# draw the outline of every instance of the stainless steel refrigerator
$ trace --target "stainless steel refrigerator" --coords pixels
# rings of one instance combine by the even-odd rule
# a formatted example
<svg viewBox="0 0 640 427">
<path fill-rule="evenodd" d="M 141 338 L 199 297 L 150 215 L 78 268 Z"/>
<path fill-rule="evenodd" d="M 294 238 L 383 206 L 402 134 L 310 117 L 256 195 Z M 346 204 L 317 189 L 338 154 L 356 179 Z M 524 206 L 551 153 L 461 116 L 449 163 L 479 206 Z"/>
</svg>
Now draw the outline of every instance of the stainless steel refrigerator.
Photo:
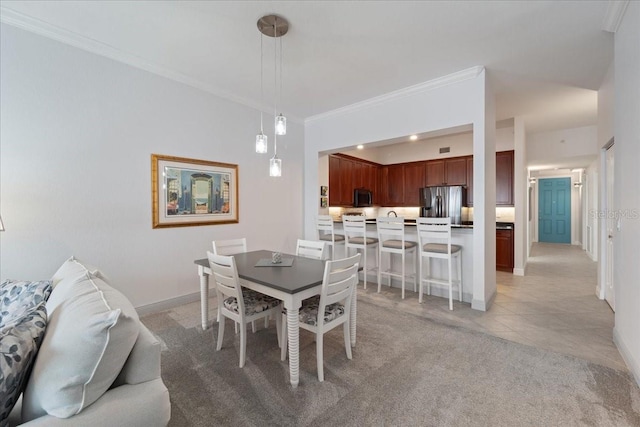
<svg viewBox="0 0 640 427">
<path fill-rule="evenodd" d="M 425 187 L 420 189 L 421 213 L 421 217 L 450 217 L 452 224 L 462 224 L 462 207 L 466 205 L 466 189 L 462 186 L 434 186 L 432 187 Z"/>
</svg>

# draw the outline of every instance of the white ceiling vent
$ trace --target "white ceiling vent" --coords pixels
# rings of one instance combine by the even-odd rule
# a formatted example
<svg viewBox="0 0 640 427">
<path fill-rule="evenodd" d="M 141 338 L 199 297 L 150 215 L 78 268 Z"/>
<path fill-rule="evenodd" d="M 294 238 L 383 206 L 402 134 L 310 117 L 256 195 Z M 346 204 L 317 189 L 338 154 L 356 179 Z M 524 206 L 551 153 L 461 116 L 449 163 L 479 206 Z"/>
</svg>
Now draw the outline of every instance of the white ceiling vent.
<svg viewBox="0 0 640 427">
<path fill-rule="evenodd" d="M 439 149 L 439 153 L 441 154 L 445 153 L 449 153 L 450 151 L 450 147 L 442 147 Z"/>
</svg>

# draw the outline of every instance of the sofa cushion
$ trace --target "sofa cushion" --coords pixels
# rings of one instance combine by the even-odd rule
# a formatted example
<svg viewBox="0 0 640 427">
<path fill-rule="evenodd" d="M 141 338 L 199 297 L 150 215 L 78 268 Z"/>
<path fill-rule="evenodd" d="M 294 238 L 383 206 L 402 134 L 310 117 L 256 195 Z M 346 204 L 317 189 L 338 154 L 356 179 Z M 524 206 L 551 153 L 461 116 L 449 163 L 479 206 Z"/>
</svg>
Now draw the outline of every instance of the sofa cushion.
<svg viewBox="0 0 640 427">
<path fill-rule="evenodd" d="M 64 287 L 61 279 L 52 292 L 50 299 L 56 302 L 49 314 L 47 331 L 29 381 L 24 392 L 22 410 L 23 421 L 28 421 L 48 413 L 59 418 L 67 418 L 80 412 L 98 399 L 111 385 L 121 370 L 137 338 L 139 331 L 139 321 L 136 311 L 125 296 L 89 272 L 72 283 L 68 280 Z"/>
<path fill-rule="evenodd" d="M 38 303 L 18 305 L 12 313 L 12 317 L 7 316 L 3 317 L 4 322 L 0 329 L 0 425 L 3 425 L 3 421 L 8 417 L 23 390 L 29 376 L 30 371 L 45 333 L 47 316 L 45 302 L 43 298 Z"/>
<path fill-rule="evenodd" d="M 58 270 L 54 274 L 51 279 L 53 288 L 61 288 L 47 301 L 47 309 L 50 314 L 60 303 L 66 299 L 69 293 L 73 293 L 74 286 L 77 281 L 84 278 L 89 273 L 109 284 L 109 280 L 95 267 L 85 263 L 72 256 L 64 262 Z"/>
</svg>

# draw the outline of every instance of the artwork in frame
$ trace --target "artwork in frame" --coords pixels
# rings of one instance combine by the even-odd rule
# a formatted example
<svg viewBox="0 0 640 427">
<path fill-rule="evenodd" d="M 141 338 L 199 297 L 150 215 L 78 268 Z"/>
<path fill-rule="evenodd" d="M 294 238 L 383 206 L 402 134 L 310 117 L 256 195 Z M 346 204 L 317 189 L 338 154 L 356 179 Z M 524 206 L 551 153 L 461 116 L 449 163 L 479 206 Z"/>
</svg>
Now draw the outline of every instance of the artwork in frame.
<svg viewBox="0 0 640 427">
<path fill-rule="evenodd" d="M 328 186 L 321 186 L 320 189 L 320 196 L 324 197 L 327 196 L 328 192 Z"/>
<path fill-rule="evenodd" d="M 234 164 L 162 155 L 152 154 L 151 159 L 152 203 L 152 228 L 158 228 L 239 223 L 238 199 L 238 166 Z"/>
<path fill-rule="evenodd" d="M 327 197 L 320 197 L 320 207 L 322 208 L 326 208 L 328 204 L 328 200 Z"/>
</svg>

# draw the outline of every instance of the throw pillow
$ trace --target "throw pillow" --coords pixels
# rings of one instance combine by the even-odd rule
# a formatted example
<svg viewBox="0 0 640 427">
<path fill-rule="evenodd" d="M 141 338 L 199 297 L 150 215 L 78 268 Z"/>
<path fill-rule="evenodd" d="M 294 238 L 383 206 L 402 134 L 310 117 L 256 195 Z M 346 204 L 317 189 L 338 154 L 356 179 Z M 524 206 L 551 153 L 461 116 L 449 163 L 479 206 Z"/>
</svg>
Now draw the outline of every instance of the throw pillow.
<svg viewBox="0 0 640 427">
<path fill-rule="evenodd" d="M 84 280 L 87 274 L 90 273 L 94 276 L 99 278 L 105 282 L 109 282 L 105 275 L 94 267 L 79 260 L 72 256 L 62 264 L 58 270 L 54 274 L 51 279 L 53 287 L 57 290 L 47 302 L 47 309 L 48 313 L 52 313 L 59 304 L 67 298 L 69 292 L 73 292 L 73 288 L 75 283 L 80 280 Z"/>
<path fill-rule="evenodd" d="M 7 280 L 0 285 L 0 327 L 17 316 L 19 312 L 23 313 L 24 308 L 33 307 L 38 305 L 49 298 L 51 291 L 51 281 L 27 281 Z"/>
<path fill-rule="evenodd" d="M 20 306 L 11 319 L 5 318 L 6 322 L 0 329 L 0 426 L 9 415 L 24 388 L 44 334 L 46 326 L 46 310 L 45 301 L 41 300 L 38 304 Z"/>
<path fill-rule="evenodd" d="M 77 414 L 101 397 L 118 375 L 131 351 L 139 333 L 139 320 L 134 308 L 124 295 L 89 273 L 84 277 L 61 290 L 60 283 L 53 290 L 50 300 L 63 290 L 66 296 L 49 315 L 47 331 L 29 381 L 23 395 L 22 413 L 23 421 L 28 421 L 46 414 L 62 418 L 67 418 Z"/>
</svg>

